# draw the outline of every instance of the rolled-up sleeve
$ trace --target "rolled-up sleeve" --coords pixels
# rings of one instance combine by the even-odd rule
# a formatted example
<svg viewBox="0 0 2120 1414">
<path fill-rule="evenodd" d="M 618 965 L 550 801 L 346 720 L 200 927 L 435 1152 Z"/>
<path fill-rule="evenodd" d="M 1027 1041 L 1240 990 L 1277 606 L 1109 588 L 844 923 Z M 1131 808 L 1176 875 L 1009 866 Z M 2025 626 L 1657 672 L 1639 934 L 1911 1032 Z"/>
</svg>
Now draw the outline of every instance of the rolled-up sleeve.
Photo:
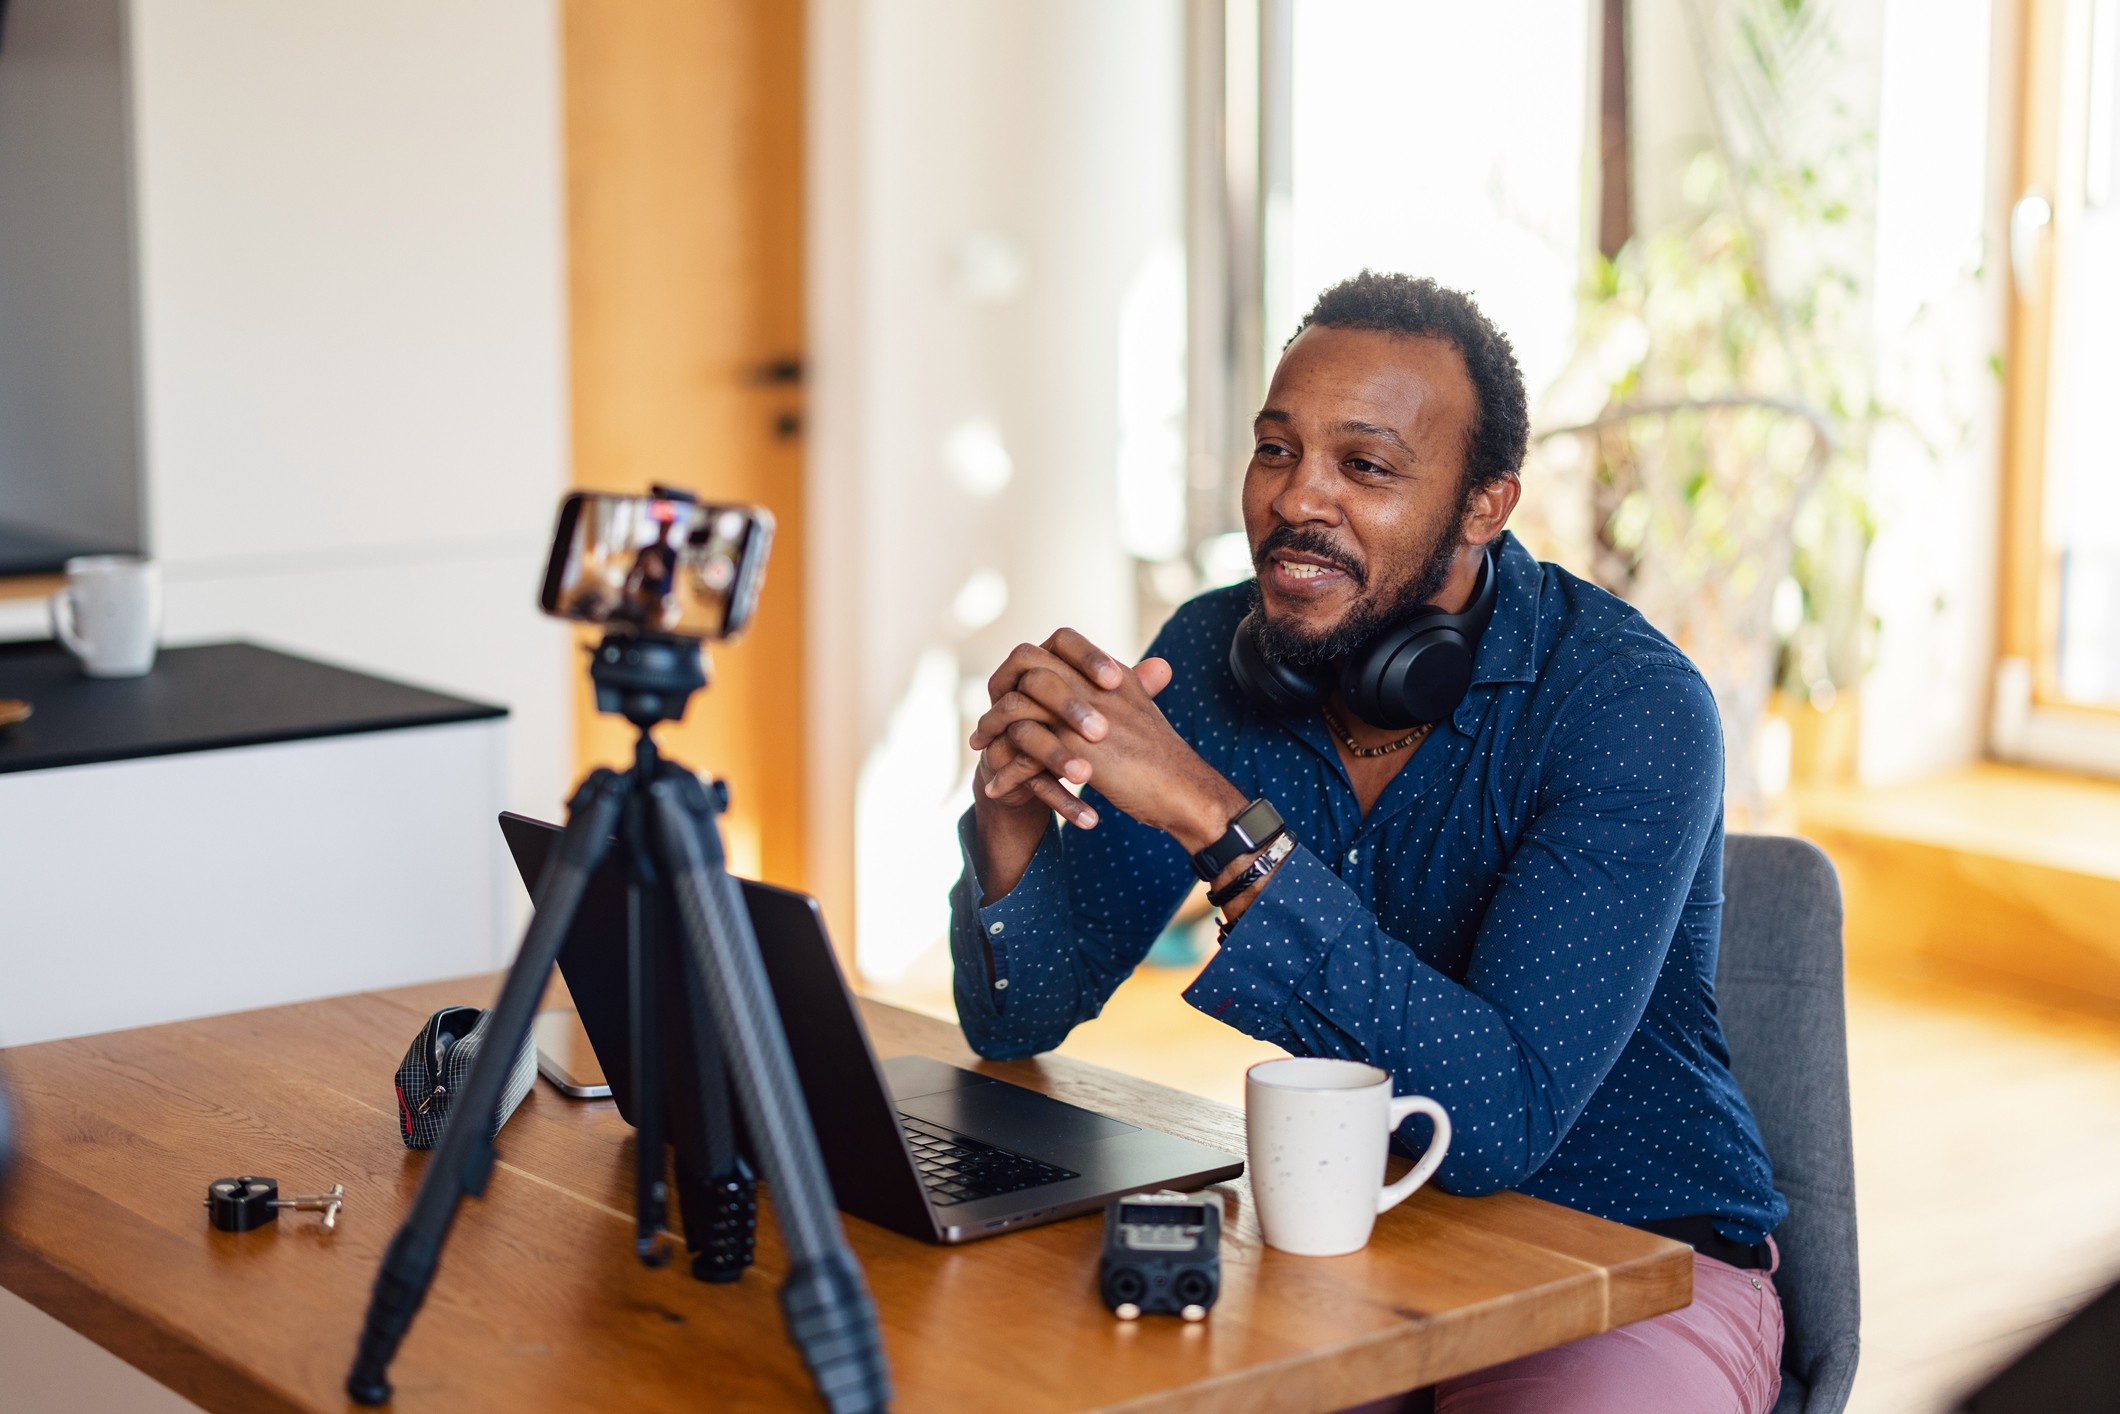
<svg viewBox="0 0 2120 1414">
<path fill-rule="evenodd" d="M 1399 1092 L 1435 1095 L 1452 1114 L 1455 1141 L 1437 1180 L 1450 1191 L 1472 1195 L 1519 1185 L 1550 1158 L 1637 1030 L 1655 986 L 1704 849 L 1719 828 L 1724 777 L 1720 725 L 1712 695 L 1688 665 L 1676 660 L 1617 662 L 1586 688 L 1550 740 L 1533 812 L 1486 907 L 1463 981 L 1453 980 L 1382 929 L 1367 900 L 1308 849 L 1297 848 L 1246 912 L 1185 996 L 1197 1008 L 1294 1053 L 1360 1059 L 1392 1071 Z M 1424 1119 L 1401 1134 L 1411 1148 L 1427 1133 Z"/>
</svg>

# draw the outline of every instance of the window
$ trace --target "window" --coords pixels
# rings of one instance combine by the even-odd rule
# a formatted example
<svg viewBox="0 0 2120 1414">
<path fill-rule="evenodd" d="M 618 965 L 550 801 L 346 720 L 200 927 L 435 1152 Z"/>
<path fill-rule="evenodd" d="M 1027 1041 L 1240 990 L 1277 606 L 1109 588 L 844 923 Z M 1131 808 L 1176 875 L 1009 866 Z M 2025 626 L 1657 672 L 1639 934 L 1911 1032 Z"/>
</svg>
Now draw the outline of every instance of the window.
<svg viewBox="0 0 2120 1414">
<path fill-rule="evenodd" d="M 2015 294 L 2009 355 L 2008 502 L 2005 515 L 2004 590 L 1995 738 L 1999 754 L 2043 763 L 2120 773 L 2120 428 L 2111 415 L 2111 390 L 2120 379 L 2120 330 L 2111 317 L 2120 295 L 2120 0 L 2027 0 L 2024 9 L 2025 66 L 2019 120 L 2019 193 L 2010 217 L 2010 255 Z"/>
</svg>

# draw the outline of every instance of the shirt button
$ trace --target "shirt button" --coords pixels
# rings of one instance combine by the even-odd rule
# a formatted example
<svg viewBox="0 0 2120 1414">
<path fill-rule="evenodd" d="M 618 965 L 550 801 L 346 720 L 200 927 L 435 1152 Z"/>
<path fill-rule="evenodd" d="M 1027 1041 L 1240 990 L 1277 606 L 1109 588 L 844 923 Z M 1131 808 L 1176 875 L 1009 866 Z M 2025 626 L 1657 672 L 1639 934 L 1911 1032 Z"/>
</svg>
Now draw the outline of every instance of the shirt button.
<svg viewBox="0 0 2120 1414">
<path fill-rule="evenodd" d="M 999 935 L 1003 933 L 1005 926 L 1003 922 L 997 921 L 988 926 L 990 935 Z"/>
<path fill-rule="evenodd" d="M 1010 981 L 1006 978 L 999 978 L 994 984 L 994 988 L 998 991 L 1007 989 Z"/>
<path fill-rule="evenodd" d="M 1359 853 L 1358 849 L 1350 849 L 1347 853 L 1346 858 L 1349 863 L 1354 863 L 1358 862 Z"/>
</svg>

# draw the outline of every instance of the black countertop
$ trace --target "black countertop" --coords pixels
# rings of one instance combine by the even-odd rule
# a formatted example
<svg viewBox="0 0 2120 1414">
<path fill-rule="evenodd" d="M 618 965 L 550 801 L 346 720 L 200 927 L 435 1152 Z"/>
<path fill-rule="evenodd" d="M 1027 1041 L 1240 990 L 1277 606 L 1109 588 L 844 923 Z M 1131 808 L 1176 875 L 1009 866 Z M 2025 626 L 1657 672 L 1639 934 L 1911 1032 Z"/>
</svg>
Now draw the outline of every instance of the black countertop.
<svg viewBox="0 0 2120 1414">
<path fill-rule="evenodd" d="M 0 697 L 28 700 L 34 715 L 15 727 L 0 727 L 0 773 L 22 771 L 504 717 L 506 709 L 420 689 L 244 643 L 162 649 L 150 674 L 140 678 L 99 680 L 84 677 L 76 661 L 54 642 L 0 645 Z"/>
</svg>

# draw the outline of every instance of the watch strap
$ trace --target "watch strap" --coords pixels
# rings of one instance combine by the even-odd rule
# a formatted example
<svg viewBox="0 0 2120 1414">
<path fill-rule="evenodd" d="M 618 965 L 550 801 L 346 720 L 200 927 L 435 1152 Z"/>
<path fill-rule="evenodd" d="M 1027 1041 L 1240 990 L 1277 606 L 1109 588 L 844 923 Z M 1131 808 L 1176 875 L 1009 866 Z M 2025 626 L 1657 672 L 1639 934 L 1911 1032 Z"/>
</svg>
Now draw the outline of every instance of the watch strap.
<svg viewBox="0 0 2120 1414">
<path fill-rule="evenodd" d="M 1195 873 L 1203 880 L 1211 883 L 1236 860 L 1267 845 L 1286 829 L 1283 819 L 1267 800 L 1262 797 L 1254 800 L 1235 816 L 1225 833 L 1217 840 L 1191 857 Z"/>
</svg>

